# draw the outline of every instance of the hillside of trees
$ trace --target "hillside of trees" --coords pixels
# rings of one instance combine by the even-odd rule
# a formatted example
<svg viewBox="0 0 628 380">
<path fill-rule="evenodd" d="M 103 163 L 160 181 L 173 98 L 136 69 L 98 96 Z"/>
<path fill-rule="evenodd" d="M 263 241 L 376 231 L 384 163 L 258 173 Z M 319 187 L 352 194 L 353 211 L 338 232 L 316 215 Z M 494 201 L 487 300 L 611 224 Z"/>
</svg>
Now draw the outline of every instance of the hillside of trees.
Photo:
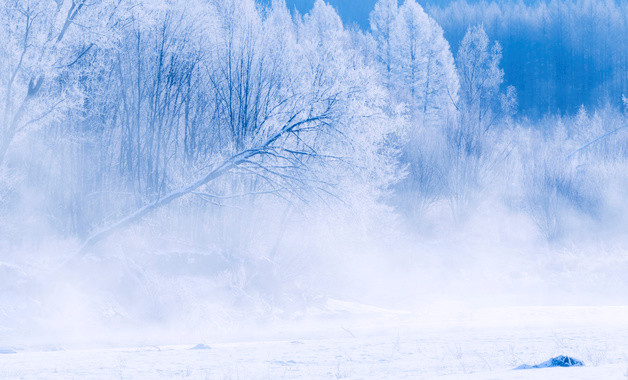
<svg viewBox="0 0 628 380">
<path fill-rule="evenodd" d="M 456 52 L 468 28 L 481 24 L 489 36 L 500 42 L 504 52 L 502 64 L 506 83 L 518 89 L 520 115 L 537 118 L 556 113 L 575 115 L 581 105 L 595 108 L 608 102 L 617 107 L 621 106 L 621 93 L 628 93 L 628 85 L 625 73 L 628 68 L 628 45 L 622 36 L 628 34 L 628 7 L 625 2 L 617 0 L 533 0 L 501 1 L 479 0 L 419 0 L 419 4 L 425 7 L 426 13 L 435 19 L 443 29 L 445 37 Z M 355 25 L 364 30 L 369 30 L 369 12 L 376 0 L 351 1 L 331 0 L 330 4 L 335 7 L 345 23 L 350 27 Z M 288 0 L 288 7 L 305 14 L 312 6 L 315 0 Z"/>
<path fill-rule="evenodd" d="M 488 1 L 473 2 L 464 0 L 456 0 L 445 5 L 436 2 L 429 5 L 427 11 L 445 29 L 445 36 L 455 50 L 470 26 L 482 25 L 489 36 L 501 42 L 504 58 L 502 64 L 507 84 L 517 87 L 521 114 L 536 117 L 552 114 L 576 114 L 581 104 L 592 109 L 608 103 L 621 108 L 621 95 L 628 92 L 628 39 L 621 37 L 628 34 L 628 2 L 613 0 L 588 0 L 514 1 L 510 2 Z"/>
<path fill-rule="evenodd" d="M 460 2 L 426 12 L 416 0 L 378 0 L 370 12 L 368 31 L 345 26 L 334 7 L 320 0 L 305 14 L 294 13 L 284 0 L 263 3 L 252 0 L 98 0 L 10 0 L 0 5 L 0 286 L 0 332 L 47 331 L 52 325 L 73 330 L 76 316 L 110 326 L 178 320 L 189 326 L 221 323 L 241 316 L 296 316 L 325 296 L 352 297 L 367 301 L 396 294 L 419 303 L 442 292 L 485 294 L 497 288 L 514 292 L 586 277 L 582 290 L 593 291 L 610 281 L 619 293 L 627 286 L 616 251 L 621 251 L 628 207 L 628 100 L 626 28 L 626 4 L 593 1 L 470 5 Z M 533 268 L 505 280 L 504 273 L 528 265 Z M 580 265 L 602 255 L 607 266 Z M 464 285 L 474 278 L 479 281 L 472 290 Z"/>
</svg>

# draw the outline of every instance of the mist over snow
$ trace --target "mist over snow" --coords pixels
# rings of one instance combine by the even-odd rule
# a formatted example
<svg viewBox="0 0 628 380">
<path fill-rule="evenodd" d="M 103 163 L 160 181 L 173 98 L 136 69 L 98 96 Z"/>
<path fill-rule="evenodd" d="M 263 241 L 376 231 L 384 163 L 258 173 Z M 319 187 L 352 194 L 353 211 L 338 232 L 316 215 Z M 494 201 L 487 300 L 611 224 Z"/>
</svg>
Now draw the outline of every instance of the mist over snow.
<svg viewBox="0 0 628 380">
<path fill-rule="evenodd" d="M 576 355 L 589 367 L 564 378 L 602 378 L 626 373 L 628 284 L 628 38 L 628 3 L 612 0 L 456 1 L 118 0 L 7 0 L 0 2 L 0 377 L 59 378 L 85 377 L 300 378 L 430 378 L 507 370 L 522 364 L 537 364 L 559 355 Z M 71 350 L 95 349 L 78 368 Z M 149 361 L 171 363 L 152 373 Z M 214 367 L 203 367 L 216 346 Z M 134 351 L 116 351 L 122 347 L 141 347 Z"/>
</svg>

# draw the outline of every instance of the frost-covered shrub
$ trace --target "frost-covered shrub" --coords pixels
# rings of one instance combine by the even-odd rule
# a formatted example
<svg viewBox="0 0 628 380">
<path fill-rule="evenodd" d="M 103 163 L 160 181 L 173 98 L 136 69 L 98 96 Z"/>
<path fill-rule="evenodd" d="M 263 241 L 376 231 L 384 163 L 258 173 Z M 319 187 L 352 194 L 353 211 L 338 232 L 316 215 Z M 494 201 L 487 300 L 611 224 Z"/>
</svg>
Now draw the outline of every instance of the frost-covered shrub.
<svg viewBox="0 0 628 380">
<path fill-rule="evenodd" d="M 626 162 L 625 147 L 628 140 L 628 134 L 622 133 L 621 129 L 626 120 L 617 110 L 608 107 L 597 110 L 589 115 L 583 106 L 578 113 L 572 117 L 549 117 L 533 124 L 532 129 L 521 127 L 515 132 L 517 158 L 522 162 L 519 185 L 523 188 L 522 198 L 523 208 L 532 218 L 538 226 L 542 234 L 549 240 L 554 240 L 576 231 L 569 231 L 569 226 L 582 225 L 592 222 L 599 222 L 613 207 L 608 201 L 616 202 L 617 195 L 613 191 L 625 177 L 620 169 Z"/>
<path fill-rule="evenodd" d="M 531 165 L 532 171 L 526 175 L 528 181 L 527 190 L 524 201 L 526 205 L 526 209 L 534 220 L 542 234 L 550 241 L 556 240 L 562 236 L 568 218 L 596 215 L 599 211 L 600 203 L 599 195 L 587 178 L 583 178 L 564 161 L 553 161 L 549 160 Z M 561 163 L 568 167 L 560 167 Z"/>
</svg>

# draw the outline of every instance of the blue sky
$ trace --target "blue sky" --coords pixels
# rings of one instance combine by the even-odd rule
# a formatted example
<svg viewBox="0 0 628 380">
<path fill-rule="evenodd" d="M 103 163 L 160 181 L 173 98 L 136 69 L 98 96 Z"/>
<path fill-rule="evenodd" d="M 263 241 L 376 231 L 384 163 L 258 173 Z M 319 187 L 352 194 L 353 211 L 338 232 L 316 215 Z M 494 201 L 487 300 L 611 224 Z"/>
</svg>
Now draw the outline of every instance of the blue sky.
<svg viewBox="0 0 628 380">
<path fill-rule="evenodd" d="M 327 2 L 335 7 L 346 25 L 350 25 L 356 22 L 362 29 L 368 29 L 369 24 L 368 19 L 369 14 L 377 0 L 326 0 Z M 302 14 L 308 12 L 312 7 L 315 1 L 316 0 L 286 0 L 288 6 L 291 10 L 295 8 Z M 447 4 L 453 0 L 418 0 L 418 3 L 424 6 L 428 4 L 433 4 L 440 5 Z M 466 0 L 470 3 L 476 2 L 478 0 Z M 399 4 L 403 2 L 403 0 L 399 0 Z"/>
<path fill-rule="evenodd" d="M 344 23 L 348 25 L 356 23 L 365 29 L 368 28 L 368 16 L 377 0 L 327 0 L 327 2 L 335 7 L 342 18 Z M 299 12 L 303 14 L 311 9 L 315 0 L 287 0 L 288 7 L 292 10 L 295 6 Z"/>
</svg>

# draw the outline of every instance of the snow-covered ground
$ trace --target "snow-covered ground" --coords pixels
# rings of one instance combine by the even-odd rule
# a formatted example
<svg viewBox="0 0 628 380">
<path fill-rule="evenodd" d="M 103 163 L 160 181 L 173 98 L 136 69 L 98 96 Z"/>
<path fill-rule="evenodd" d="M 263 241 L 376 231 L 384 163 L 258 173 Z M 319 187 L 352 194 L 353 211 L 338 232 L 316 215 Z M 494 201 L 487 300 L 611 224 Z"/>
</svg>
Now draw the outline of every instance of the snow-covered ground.
<svg viewBox="0 0 628 380">
<path fill-rule="evenodd" d="M 564 379 L 628 379 L 628 307 L 539 307 L 495 308 L 455 311 L 445 308 L 424 313 L 407 313 L 384 310 L 331 300 L 321 314 L 329 313 L 325 323 L 314 328 L 312 323 L 302 321 L 302 326 L 278 323 L 264 327 L 268 336 L 244 341 L 211 341 L 207 338 L 184 345 L 156 345 L 126 348 L 82 349 L 59 347 L 44 349 L 34 347 L 0 346 L 0 352 L 13 350 L 17 353 L 0 354 L 0 378 L 47 379 L 133 379 L 178 378 L 203 379 L 327 379 L 331 378 L 366 379 Z M 513 371 L 514 367 L 524 363 L 536 364 L 561 354 L 575 357 L 583 361 L 586 367 L 537 369 Z M 198 344 L 205 344 L 199 349 L 192 349 Z"/>
</svg>

